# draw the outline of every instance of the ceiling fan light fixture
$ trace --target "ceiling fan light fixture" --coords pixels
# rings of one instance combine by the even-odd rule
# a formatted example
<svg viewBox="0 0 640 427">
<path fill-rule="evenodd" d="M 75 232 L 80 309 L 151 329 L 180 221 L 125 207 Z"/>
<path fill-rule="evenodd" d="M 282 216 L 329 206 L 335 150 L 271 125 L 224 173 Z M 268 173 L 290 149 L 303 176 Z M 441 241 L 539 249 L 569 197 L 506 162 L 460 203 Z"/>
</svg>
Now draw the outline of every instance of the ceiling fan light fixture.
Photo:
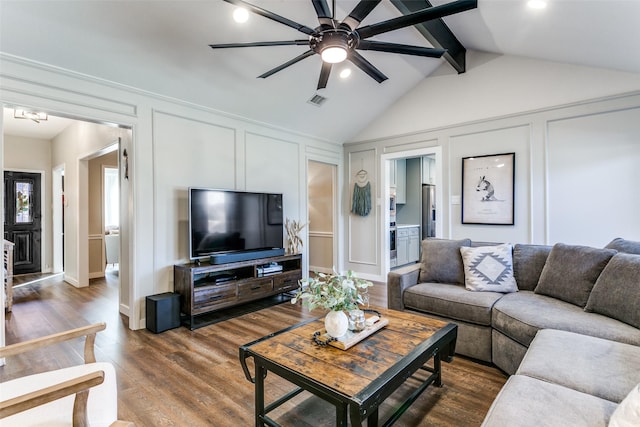
<svg viewBox="0 0 640 427">
<path fill-rule="evenodd" d="M 344 47 L 340 46 L 330 46 L 323 49 L 321 55 L 323 61 L 329 63 L 336 64 L 334 63 L 339 63 L 343 61 L 347 58 L 347 51 Z"/>
<path fill-rule="evenodd" d="M 352 37 L 347 31 L 341 30 L 329 30 L 324 32 L 318 37 L 312 38 L 310 45 L 314 52 L 319 53 L 324 62 L 334 64 L 344 61 L 348 56 L 350 47 L 353 42 Z"/>
<path fill-rule="evenodd" d="M 47 113 L 43 112 L 38 112 L 30 111 L 22 109 L 14 109 L 14 118 L 19 119 L 28 119 L 38 123 L 42 121 L 47 121 L 48 117 Z"/>
</svg>

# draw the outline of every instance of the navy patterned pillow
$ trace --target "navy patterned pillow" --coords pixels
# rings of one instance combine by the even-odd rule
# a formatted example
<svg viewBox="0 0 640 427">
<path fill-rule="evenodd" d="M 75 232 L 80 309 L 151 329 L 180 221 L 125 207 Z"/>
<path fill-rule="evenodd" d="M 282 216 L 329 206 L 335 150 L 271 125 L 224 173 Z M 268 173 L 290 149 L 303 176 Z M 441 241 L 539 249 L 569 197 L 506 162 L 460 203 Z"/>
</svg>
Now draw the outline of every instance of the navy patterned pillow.
<svg viewBox="0 0 640 427">
<path fill-rule="evenodd" d="M 473 291 L 486 291 L 506 293 L 518 291 L 513 272 L 512 245 L 508 244 L 502 244 L 495 246 L 467 247 L 460 247 L 464 268 L 466 289 Z"/>
</svg>

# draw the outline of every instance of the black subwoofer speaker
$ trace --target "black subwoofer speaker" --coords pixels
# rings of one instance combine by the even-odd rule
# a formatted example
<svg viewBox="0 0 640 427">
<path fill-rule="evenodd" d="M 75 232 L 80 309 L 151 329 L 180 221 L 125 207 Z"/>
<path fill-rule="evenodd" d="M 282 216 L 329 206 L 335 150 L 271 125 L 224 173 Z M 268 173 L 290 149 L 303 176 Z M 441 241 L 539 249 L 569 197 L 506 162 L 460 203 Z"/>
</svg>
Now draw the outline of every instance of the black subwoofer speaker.
<svg viewBox="0 0 640 427">
<path fill-rule="evenodd" d="M 175 293 L 169 292 L 146 297 L 146 328 L 152 332 L 159 333 L 171 329 L 176 328 L 180 326 L 180 295 Z"/>
</svg>

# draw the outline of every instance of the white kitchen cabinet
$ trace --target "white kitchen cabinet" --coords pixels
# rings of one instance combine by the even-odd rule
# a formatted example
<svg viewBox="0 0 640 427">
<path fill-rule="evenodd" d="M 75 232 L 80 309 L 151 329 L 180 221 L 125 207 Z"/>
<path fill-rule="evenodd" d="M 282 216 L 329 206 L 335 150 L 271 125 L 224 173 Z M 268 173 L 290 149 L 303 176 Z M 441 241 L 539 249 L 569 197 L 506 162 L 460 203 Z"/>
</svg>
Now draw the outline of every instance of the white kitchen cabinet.
<svg viewBox="0 0 640 427">
<path fill-rule="evenodd" d="M 395 170 L 396 178 L 395 176 L 396 190 L 396 204 L 406 204 L 406 159 L 395 160 Z"/>
<path fill-rule="evenodd" d="M 419 261 L 420 237 L 419 226 L 398 226 L 396 247 L 397 249 L 397 265 L 399 266 Z"/>
<path fill-rule="evenodd" d="M 397 240 L 396 244 L 397 252 L 397 266 L 403 265 L 408 263 L 409 256 L 408 255 L 408 240 L 409 242 L 408 234 L 408 230 L 405 228 L 399 228 L 397 232 Z"/>
<path fill-rule="evenodd" d="M 435 184 L 435 159 L 430 157 L 426 156 L 422 158 L 422 184 Z"/>
<path fill-rule="evenodd" d="M 420 236 L 419 227 L 413 227 L 409 229 L 408 244 L 408 263 L 419 261 L 420 251 Z"/>
</svg>

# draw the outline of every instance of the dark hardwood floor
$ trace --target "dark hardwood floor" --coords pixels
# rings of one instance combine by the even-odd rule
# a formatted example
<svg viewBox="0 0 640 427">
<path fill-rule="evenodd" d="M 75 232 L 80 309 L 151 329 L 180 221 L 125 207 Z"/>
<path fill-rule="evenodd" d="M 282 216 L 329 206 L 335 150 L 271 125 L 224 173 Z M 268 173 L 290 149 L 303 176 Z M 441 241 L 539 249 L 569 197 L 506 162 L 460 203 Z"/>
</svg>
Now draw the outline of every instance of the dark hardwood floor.
<svg viewBox="0 0 640 427">
<path fill-rule="evenodd" d="M 288 303 L 284 303 L 191 331 L 183 327 L 157 334 L 145 330 L 133 331 L 128 329 L 127 318 L 118 314 L 117 277 L 112 271 L 105 279 L 94 279 L 89 288 L 77 289 L 63 282 L 61 276 L 35 282 L 15 288 L 13 312 L 7 314 L 5 329 L 8 344 L 101 321 L 107 322 L 107 329 L 99 334 L 96 341 L 96 356 L 99 361 L 108 361 L 116 365 L 119 387 L 119 417 L 142 426 L 253 426 L 253 385 L 245 379 L 238 358 L 238 346 L 318 314 Z M 457 356 L 451 364 L 443 364 L 443 387 L 428 389 L 397 422 L 397 426 L 479 426 L 491 403 L 506 380 L 500 370 Z M 5 359 L 7 364 L 0 368 L 0 381 L 82 362 L 82 341 L 78 340 L 43 351 Z M 302 393 L 272 414 L 284 426 L 333 426 L 334 408 L 307 393 Z M 293 387 L 271 373 L 267 379 L 267 392 L 271 389 L 274 398 Z M 381 415 L 390 412 L 402 396 L 409 393 L 412 379 L 381 407 Z M 386 306 L 386 293 L 383 284 L 378 284 L 371 292 L 371 303 Z M 17 284 L 25 282 L 28 278 L 18 278 Z"/>
</svg>

